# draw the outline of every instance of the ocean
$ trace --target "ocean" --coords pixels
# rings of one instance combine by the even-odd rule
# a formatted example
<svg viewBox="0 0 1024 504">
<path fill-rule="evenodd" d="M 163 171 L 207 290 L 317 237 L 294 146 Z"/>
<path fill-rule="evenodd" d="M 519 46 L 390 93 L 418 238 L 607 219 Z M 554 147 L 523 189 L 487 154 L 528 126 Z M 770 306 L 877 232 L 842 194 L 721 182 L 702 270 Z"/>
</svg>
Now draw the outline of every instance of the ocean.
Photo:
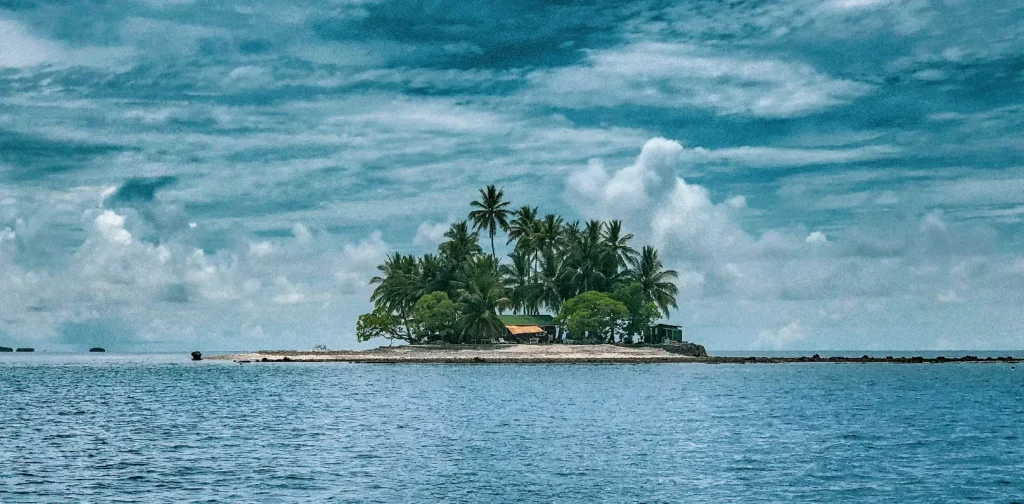
<svg viewBox="0 0 1024 504">
<path fill-rule="evenodd" d="M 805 364 L 411 365 L 190 362 L 186 354 L 36 354 L 0 354 L 0 503 L 41 502 L 753 502 L 1024 502 L 1024 368 L 1006 363 L 918 365 L 868 364 Z"/>
</svg>

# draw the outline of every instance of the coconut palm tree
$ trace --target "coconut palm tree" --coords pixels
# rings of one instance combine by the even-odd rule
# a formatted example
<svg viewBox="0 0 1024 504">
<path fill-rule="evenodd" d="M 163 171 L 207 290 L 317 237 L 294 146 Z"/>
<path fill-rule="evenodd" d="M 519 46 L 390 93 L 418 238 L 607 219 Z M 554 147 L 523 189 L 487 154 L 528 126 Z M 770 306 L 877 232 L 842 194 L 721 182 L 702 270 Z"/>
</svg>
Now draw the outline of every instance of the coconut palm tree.
<svg viewBox="0 0 1024 504">
<path fill-rule="evenodd" d="M 498 313 L 508 308 L 511 302 L 496 273 L 496 262 L 485 256 L 472 261 L 467 267 L 471 274 L 464 286 L 457 291 L 459 311 L 462 315 L 456 324 L 463 342 L 469 339 L 489 339 L 501 337 L 505 334 L 505 327 L 499 318 Z"/>
<path fill-rule="evenodd" d="M 511 212 L 506 208 L 511 204 L 504 200 L 504 194 L 503 189 L 497 189 L 493 184 L 484 189 L 480 189 L 481 201 L 471 201 L 471 206 L 477 209 L 469 212 L 469 217 L 473 224 L 474 231 L 487 230 L 490 240 L 492 252 L 492 258 L 497 259 L 495 251 L 494 238 L 498 230 L 505 230 L 509 229 L 508 218 Z"/>
<path fill-rule="evenodd" d="M 632 233 L 623 233 L 622 220 L 611 220 L 606 225 L 602 237 L 606 247 L 614 262 L 615 268 L 626 268 L 638 256 L 638 252 L 629 245 L 629 241 L 635 237 Z"/>
<path fill-rule="evenodd" d="M 514 313 L 520 313 L 537 314 L 537 307 L 531 294 L 534 287 L 533 278 L 529 256 L 524 251 L 518 250 L 509 254 L 510 263 L 501 265 L 500 269 L 501 279 L 511 301 L 511 307 Z"/>
<path fill-rule="evenodd" d="M 564 266 L 565 262 L 562 255 L 553 250 L 547 250 L 542 253 L 541 267 L 535 285 L 531 293 L 535 304 L 544 306 L 553 313 L 558 313 L 566 299 L 572 296 L 572 290 L 568 280 L 569 276 Z"/>
<path fill-rule="evenodd" d="M 478 242 L 478 234 L 474 232 L 470 232 L 467 221 L 460 221 L 452 224 L 449 229 L 444 235 L 447 240 L 439 245 L 440 260 L 450 267 L 460 268 L 468 261 L 483 252 Z"/>
<path fill-rule="evenodd" d="M 516 242 L 515 249 L 519 250 L 523 249 L 532 250 L 532 235 L 536 232 L 537 214 L 537 207 L 523 206 L 512 213 L 512 218 L 509 222 L 508 231 L 508 239 L 507 244 L 511 244 L 514 240 Z"/>
<path fill-rule="evenodd" d="M 381 308 L 390 313 L 396 313 L 401 320 L 406 329 L 407 334 L 411 334 L 408 322 L 411 315 L 412 308 L 419 297 L 418 293 L 421 291 L 416 258 L 412 255 L 404 256 L 399 253 L 387 257 L 384 264 L 377 267 L 381 274 L 372 278 L 369 283 L 376 286 L 371 296 L 371 300 L 377 308 Z"/>
<path fill-rule="evenodd" d="M 657 305 L 665 318 L 669 317 L 669 308 L 677 308 L 676 297 L 678 293 L 678 288 L 674 282 L 678 277 L 678 272 L 665 269 L 656 249 L 650 246 L 644 246 L 637 257 L 631 263 L 632 267 L 631 274 L 632 279 L 642 285 L 645 297 Z"/>
</svg>

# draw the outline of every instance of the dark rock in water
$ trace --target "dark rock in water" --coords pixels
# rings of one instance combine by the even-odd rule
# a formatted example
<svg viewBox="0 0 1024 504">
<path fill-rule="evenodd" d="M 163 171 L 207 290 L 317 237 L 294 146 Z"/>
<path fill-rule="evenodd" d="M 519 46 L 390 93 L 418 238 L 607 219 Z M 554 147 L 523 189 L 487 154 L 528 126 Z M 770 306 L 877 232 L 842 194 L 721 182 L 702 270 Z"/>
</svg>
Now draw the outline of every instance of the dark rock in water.
<svg viewBox="0 0 1024 504">
<path fill-rule="evenodd" d="M 812 355 L 811 359 L 816 361 L 821 359 L 821 356 L 818 354 L 816 353 Z"/>
<path fill-rule="evenodd" d="M 0 346 L 0 352 L 12 352 L 15 350 L 11 347 L 8 347 Z"/>
<path fill-rule="evenodd" d="M 93 352 L 100 353 L 105 352 L 105 349 L 101 347 L 94 347 L 89 349 L 89 352 Z"/>
<path fill-rule="evenodd" d="M 261 360 L 261 362 L 268 362 L 268 358 L 264 357 Z"/>
<path fill-rule="evenodd" d="M 26 347 L 16 348 L 16 352 L 34 352 L 35 350 L 34 348 Z"/>
<path fill-rule="evenodd" d="M 191 353 L 191 356 L 192 360 L 197 361 L 201 361 L 202 359 L 202 355 L 200 351 L 195 351 Z"/>
<path fill-rule="evenodd" d="M 282 361 L 285 362 L 291 362 L 291 360 L 290 358 L 286 356 L 287 357 L 283 357 Z"/>
<path fill-rule="evenodd" d="M 674 342 L 660 346 L 662 348 L 670 353 L 698 357 L 707 357 L 708 355 L 704 346 L 684 341 L 682 342 Z"/>
</svg>

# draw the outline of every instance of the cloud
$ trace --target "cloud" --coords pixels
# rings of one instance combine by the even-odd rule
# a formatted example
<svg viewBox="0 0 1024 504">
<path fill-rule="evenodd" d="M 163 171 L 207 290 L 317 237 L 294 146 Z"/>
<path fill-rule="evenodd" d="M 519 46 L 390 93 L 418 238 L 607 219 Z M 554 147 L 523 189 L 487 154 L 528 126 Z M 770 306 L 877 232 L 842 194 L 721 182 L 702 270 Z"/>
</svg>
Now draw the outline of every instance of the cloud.
<svg viewBox="0 0 1024 504">
<path fill-rule="evenodd" d="M 936 210 L 898 221 L 853 223 L 826 231 L 808 231 L 802 223 L 750 233 L 743 221 L 758 212 L 734 197 L 718 202 L 707 188 L 677 176 L 685 150 L 678 142 L 657 138 L 648 141 L 632 164 L 610 171 L 597 159 L 567 178 L 566 201 L 580 210 L 584 218 L 624 218 L 640 244 L 651 243 L 660 250 L 666 266 L 680 272 L 681 316 L 698 317 L 700 313 L 715 310 L 714 326 L 734 324 L 747 327 L 759 338 L 749 343 L 759 347 L 779 347 L 804 338 L 802 324 L 830 323 L 832 327 L 885 312 L 900 321 L 926 304 L 957 302 L 964 291 L 985 292 L 988 299 L 999 298 L 993 289 L 999 236 L 987 226 L 949 221 L 946 213 Z M 759 322 L 761 326 L 778 324 L 781 329 L 759 333 L 749 326 Z M 832 343 L 848 347 L 854 340 Z"/>
<path fill-rule="evenodd" d="M 0 67 L 17 68 L 28 67 L 60 61 L 63 57 L 63 48 L 58 44 L 32 36 L 25 27 L 16 21 L 0 19 L 0 61 Z"/>
<path fill-rule="evenodd" d="M 132 53 L 121 48 L 83 45 L 75 48 L 70 48 L 61 43 L 34 35 L 28 27 L 18 21 L 0 18 L 0 68 L 16 68 L 23 69 L 47 65 L 61 67 L 81 66 L 104 67 L 124 62 Z"/>
<path fill-rule="evenodd" d="M 791 346 L 794 343 L 806 341 L 809 337 L 798 321 L 793 321 L 787 325 L 773 330 L 765 330 L 759 333 L 758 337 L 754 344 L 755 348 L 767 348 L 775 350 Z"/>
<path fill-rule="evenodd" d="M 822 232 L 818 231 L 814 231 L 805 238 L 805 242 L 809 244 L 827 244 L 828 242 L 827 236 Z"/>
<path fill-rule="evenodd" d="M 585 65 L 538 71 L 528 77 L 533 87 L 531 97 L 558 107 L 579 108 L 633 105 L 661 107 L 710 109 L 721 115 L 746 115 L 758 117 L 790 117 L 806 115 L 850 102 L 871 92 L 871 85 L 851 80 L 831 78 L 803 62 L 719 54 L 682 44 L 642 42 L 626 46 L 589 52 Z"/>
<path fill-rule="evenodd" d="M 708 149 L 701 147 L 686 149 L 681 158 L 693 164 L 734 164 L 746 166 L 769 168 L 848 164 L 897 157 L 901 151 L 896 147 L 884 145 L 867 146 L 841 149 L 786 148 L 745 146 L 732 148 Z"/>
<path fill-rule="evenodd" d="M 389 250 L 388 245 L 383 241 L 381 232 L 375 231 L 367 238 L 355 244 L 346 244 L 343 249 L 335 276 L 340 285 L 343 292 L 356 293 L 363 293 L 367 292 L 370 278 L 376 274 L 376 266 L 383 263 Z"/>
<path fill-rule="evenodd" d="M 451 222 L 441 222 L 435 223 L 426 221 L 419 224 L 412 242 L 415 245 L 430 249 L 434 248 L 444 241 L 444 234 L 450 228 Z"/>
</svg>

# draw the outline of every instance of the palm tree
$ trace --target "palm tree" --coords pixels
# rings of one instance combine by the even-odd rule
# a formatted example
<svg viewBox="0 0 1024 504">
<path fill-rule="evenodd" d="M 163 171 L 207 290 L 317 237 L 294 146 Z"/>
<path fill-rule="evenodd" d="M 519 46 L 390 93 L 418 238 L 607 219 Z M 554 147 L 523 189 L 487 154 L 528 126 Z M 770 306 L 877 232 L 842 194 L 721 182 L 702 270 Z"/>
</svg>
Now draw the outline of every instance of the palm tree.
<svg viewBox="0 0 1024 504">
<path fill-rule="evenodd" d="M 494 240 L 495 235 L 498 230 L 508 230 L 508 218 L 510 211 L 506 208 L 511 204 L 504 200 L 504 194 L 503 189 L 497 189 L 493 184 L 484 189 L 480 189 L 481 201 L 472 201 L 471 206 L 477 209 L 470 212 L 469 216 L 473 223 L 474 231 L 487 230 L 489 235 L 493 258 L 496 259 Z"/>
<path fill-rule="evenodd" d="M 632 233 L 623 234 L 623 229 L 621 220 L 612 220 L 607 223 L 602 238 L 615 264 L 615 268 L 625 268 L 638 256 L 638 252 L 627 243 L 635 237 Z"/>
<path fill-rule="evenodd" d="M 537 308 L 531 294 L 534 287 L 529 256 L 523 251 L 514 251 L 509 255 L 510 263 L 501 265 L 500 270 L 501 278 L 511 301 L 511 307 L 514 313 L 521 313 L 537 314 Z"/>
<path fill-rule="evenodd" d="M 633 239 L 634 235 L 630 233 L 624 234 L 621 220 L 612 220 L 605 225 L 602 238 L 606 254 L 604 273 L 611 286 L 624 277 L 628 271 L 628 267 L 639 253 L 629 245 L 629 241 Z"/>
<path fill-rule="evenodd" d="M 510 303 L 505 290 L 496 274 L 496 263 L 489 257 L 484 256 L 473 261 L 466 267 L 472 274 L 466 284 L 457 291 L 460 319 L 456 322 L 463 342 L 467 339 L 492 339 L 505 335 L 505 327 L 497 313 L 508 308 Z"/>
<path fill-rule="evenodd" d="M 444 235 L 447 240 L 439 245 L 440 260 L 449 266 L 453 266 L 461 268 L 465 263 L 482 252 L 478 239 L 478 234 L 474 232 L 470 232 L 467 221 L 460 221 L 452 224 L 449 229 Z"/>
<path fill-rule="evenodd" d="M 532 249 L 532 239 L 536 229 L 538 207 L 523 206 L 512 213 L 513 219 L 509 221 L 508 232 L 508 243 L 516 242 L 515 250 L 519 250 L 523 248 Z"/>
<path fill-rule="evenodd" d="M 387 257 L 384 264 L 377 267 L 381 274 L 370 279 L 370 285 L 377 285 L 371 296 L 371 300 L 377 308 L 382 308 L 390 313 L 397 313 L 405 327 L 407 336 L 411 336 L 409 321 L 412 309 L 419 297 L 421 290 L 416 258 L 412 255 L 404 256 L 399 253 Z"/>
<path fill-rule="evenodd" d="M 564 257 L 553 250 L 542 251 L 541 269 L 537 277 L 535 286 L 531 292 L 534 303 L 544 306 L 553 313 L 558 313 L 565 300 L 573 295 L 568 280 L 569 276 L 564 266 Z"/>
<path fill-rule="evenodd" d="M 574 240 L 567 244 L 566 266 L 571 272 L 571 285 L 575 287 L 572 295 L 577 295 L 591 290 L 602 291 L 606 290 L 608 279 L 605 266 L 607 262 L 608 254 L 602 239 L 604 222 L 593 220 L 587 222 L 584 229 L 576 235 Z"/>
<path fill-rule="evenodd" d="M 650 246 L 644 246 L 639 255 L 631 263 L 632 267 L 631 274 L 632 279 L 642 284 L 644 296 L 655 303 L 666 319 L 669 315 L 669 308 L 677 308 L 676 297 L 679 289 L 673 281 L 678 278 L 678 272 L 665 269 L 656 249 Z"/>
<path fill-rule="evenodd" d="M 552 214 L 547 214 L 543 219 L 537 222 L 534 240 L 534 244 L 539 252 L 544 252 L 552 250 L 562 241 L 564 225 L 562 217 Z"/>
</svg>

